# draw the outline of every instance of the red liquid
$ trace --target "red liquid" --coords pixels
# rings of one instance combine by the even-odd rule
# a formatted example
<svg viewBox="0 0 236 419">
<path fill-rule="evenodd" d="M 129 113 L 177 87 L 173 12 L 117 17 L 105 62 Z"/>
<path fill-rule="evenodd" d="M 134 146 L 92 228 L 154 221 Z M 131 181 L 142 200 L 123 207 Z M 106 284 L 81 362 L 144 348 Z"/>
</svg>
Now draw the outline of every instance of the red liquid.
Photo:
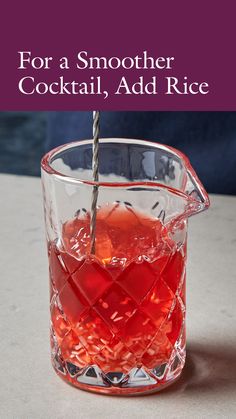
<svg viewBox="0 0 236 419">
<path fill-rule="evenodd" d="M 185 284 L 184 275 L 185 258 L 183 248 L 179 251 L 169 232 L 159 220 L 149 218 L 132 210 L 129 206 L 122 206 L 118 204 L 100 209 L 97 214 L 96 235 L 96 257 L 90 255 L 89 222 L 89 214 L 67 221 L 63 226 L 62 239 L 63 244 L 57 247 L 55 243 L 49 243 L 49 253 L 52 301 L 51 306 L 52 326 L 61 358 L 79 368 L 83 368 L 89 365 L 96 365 L 104 372 L 121 372 L 125 374 L 135 367 L 142 367 L 149 370 L 169 361 L 175 343 L 179 337 L 183 328 Z M 55 353 L 55 342 L 53 342 L 53 350 Z M 74 381 L 68 376 L 69 381 Z"/>
</svg>

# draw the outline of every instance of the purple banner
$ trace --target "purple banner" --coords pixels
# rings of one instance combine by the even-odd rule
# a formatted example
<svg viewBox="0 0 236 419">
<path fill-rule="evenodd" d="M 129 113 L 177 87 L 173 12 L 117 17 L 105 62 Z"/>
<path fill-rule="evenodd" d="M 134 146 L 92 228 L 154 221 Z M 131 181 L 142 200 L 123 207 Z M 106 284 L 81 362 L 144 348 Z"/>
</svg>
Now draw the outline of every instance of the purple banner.
<svg viewBox="0 0 236 419">
<path fill-rule="evenodd" d="M 1 45 L 0 110 L 132 110 L 236 110 L 236 90 L 235 83 L 236 65 L 235 42 L 235 1 L 207 2 L 200 0 L 196 2 L 184 1 L 172 2 L 147 1 L 141 6 L 121 1 L 109 2 L 85 3 L 74 1 L 67 2 L 63 10 L 51 2 L 23 2 L 12 5 L 6 2 L 2 7 L 0 27 Z"/>
</svg>

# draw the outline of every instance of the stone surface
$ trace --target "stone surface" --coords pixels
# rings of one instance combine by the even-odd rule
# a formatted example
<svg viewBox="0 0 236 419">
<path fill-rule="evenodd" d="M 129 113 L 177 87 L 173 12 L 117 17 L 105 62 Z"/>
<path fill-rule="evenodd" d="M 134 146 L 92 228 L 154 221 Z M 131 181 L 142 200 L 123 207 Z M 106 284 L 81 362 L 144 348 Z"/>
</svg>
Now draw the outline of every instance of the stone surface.
<svg viewBox="0 0 236 419">
<path fill-rule="evenodd" d="M 117 398 L 92 394 L 81 391 L 66 384 L 56 376 L 50 364 L 49 337 L 49 297 L 46 247 L 44 236 L 40 179 L 15 176 L 0 175 L 1 207 L 1 250 L 0 254 L 1 272 L 1 292 L 0 296 L 1 316 L 0 366 L 1 370 L 0 385 L 0 417 L 6 419 L 62 419 L 119 418 L 121 414 L 125 418 L 191 418 L 236 418 L 236 401 L 235 397 L 236 379 L 236 321 L 235 310 L 236 288 L 236 259 L 235 255 L 236 243 L 236 198 L 217 195 L 211 196 L 212 206 L 210 210 L 190 220 L 187 273 L 187 362 L 182 376 L 178 382 L 162 392 L 149 396 L 126 398 Z"/>
</svg>

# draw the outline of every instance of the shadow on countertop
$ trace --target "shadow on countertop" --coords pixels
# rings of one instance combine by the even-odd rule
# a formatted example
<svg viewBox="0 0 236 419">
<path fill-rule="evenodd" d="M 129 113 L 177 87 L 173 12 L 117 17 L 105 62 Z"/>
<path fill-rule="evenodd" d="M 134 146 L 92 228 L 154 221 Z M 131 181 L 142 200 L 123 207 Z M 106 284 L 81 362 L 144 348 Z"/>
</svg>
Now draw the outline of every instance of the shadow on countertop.
<svg viewBox="0 0 236 419">
<path fill-rule="evenodd" d="M 166 389 L 161 392 L 162 396 L 172 393 L 183 393 L 188 394 L 192 393 L 210 395 L 217 391 L 221 391 L 229 396 L 231 392 L 233 397 L 235 397 L 236 387 L 236 353 L 235 346 L 227 346 L 227 342 L 223 345 L 216 342 L 215 346 L 202 343 L 190 343 L 187 348 L 187 354 L 186 363 L 182 375 L 178 381 Z M 154 398 L 158 393 L 149 396 Z"/>
</svg>

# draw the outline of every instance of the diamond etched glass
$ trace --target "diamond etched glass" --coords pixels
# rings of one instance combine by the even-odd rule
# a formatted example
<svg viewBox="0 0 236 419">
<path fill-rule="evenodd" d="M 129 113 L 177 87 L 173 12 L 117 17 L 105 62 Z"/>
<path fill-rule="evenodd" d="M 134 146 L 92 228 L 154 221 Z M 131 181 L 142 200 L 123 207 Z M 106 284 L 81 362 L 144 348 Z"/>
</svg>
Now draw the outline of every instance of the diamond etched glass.
<svg viewBox="0 0 236 419">
<path fill-rule="evenodd" d="M 138 140 L 118 139 L 100 139 L 98 196 L 96 222 L 95 254 L 91 254 L 90 227 L 90 211 L 93 187 L 92 176 L 92 141 L 88 140 L 64 145 L 48 153 L 42 160 L 42 177 L 50 278 L 51 348 L 53 366 L 59 376 L 78 387 L 92 391 L 118 395 L 151 392 L 164 388 L 179 377 L 185 363 L 185 300 L 186 238 L 188 217 L 209 207 L 208 196 L 186 157 L 175 149 L 155 143 Z"/>
</svg>

